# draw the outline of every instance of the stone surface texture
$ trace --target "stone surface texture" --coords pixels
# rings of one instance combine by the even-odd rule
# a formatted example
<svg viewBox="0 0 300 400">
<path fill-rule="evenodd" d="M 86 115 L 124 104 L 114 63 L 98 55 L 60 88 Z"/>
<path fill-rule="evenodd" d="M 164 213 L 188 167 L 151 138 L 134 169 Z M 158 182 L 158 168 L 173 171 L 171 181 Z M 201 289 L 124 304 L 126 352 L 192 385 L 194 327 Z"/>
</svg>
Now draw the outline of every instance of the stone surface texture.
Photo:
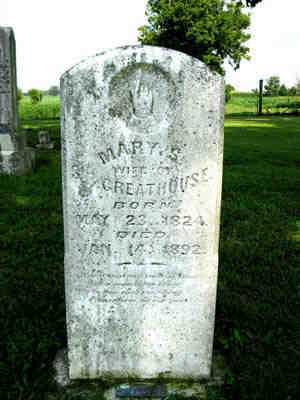
<svg viewBox="0 0 300 400">
<path fill-rule="evenodd" d="M 62 101 L 61 113 L 65 250 L 65 268 L 69 369 L 70 379 L 115 379 L 154 380 L 160 378 L 172 381 L 208 379 L 211 372 L 217 278 L 223 146 L 224 86 L 221 76 L 212 72 L 199 60 L 172 50 L 148 46 L 129 46 L 108 51 L 87 59 L 69 70 L 61 78 Z"/>
<path fill-rule="evenodd" d="M 214 391 L 224 384 L 226 372 L 226 368 L 223 356 L 214 354 L 212 364 L 212 372 L 210 378 L 199 382 L 173 382 L 169 383 L 163 379 L 158 382 L 130 382 L 119 384 L 109 384 L 105 383 L 100 380 L 71 380 L 69 377 L 69 365 L 67 349 L 62 349 L 57 354 L 53 364 L 55 376 L 54 376 L 57 388 L 64 399 L 65 395 L 77 397 L 79 394 L 81 398 L 89 400 L 96 395 L 107 400 L 116 400 L 123 397 L 118 396 L 120 389 L 134 392 L 136 387 L 141 386 L 148 386 L 150 393 L 153 387 L 161 386 L 163 388 L 158 391 L 154 389 L 153 394 L 150 398 L 156 398 L 157 391 L 163 394 L 160 398 L 165 399 L 172 395 L 187 398 L 195 398 L 199 400 L 207 399 L 209 390 Z M 46 398 L 50 400 L 57 399 L 57 391 L 50 394 Z M 143 396 L 148 398 L 150 396 Z"/>
<path fill-rule="evenodd" d="M 21 175 L 32 170 L 34 166 L 35 156 L 33 149 L 26 147 L 26 142 L 24 133 L 18 132 L 17 92 L 16 67 L 16 54 L 14 34 L 12 29 L 7 27 L 0 27 L 0 173 Z"/>
</svg>

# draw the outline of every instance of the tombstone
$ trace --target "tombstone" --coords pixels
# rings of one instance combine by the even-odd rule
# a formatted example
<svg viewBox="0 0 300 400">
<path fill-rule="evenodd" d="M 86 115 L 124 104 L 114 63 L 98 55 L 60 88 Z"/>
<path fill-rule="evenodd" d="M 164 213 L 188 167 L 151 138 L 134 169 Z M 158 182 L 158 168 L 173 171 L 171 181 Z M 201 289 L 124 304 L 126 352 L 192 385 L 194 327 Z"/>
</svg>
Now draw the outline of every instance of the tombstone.
<svg viewBox="0 0 300 400">
<path fill-rule="evenodd" d="M 39 144 L 36 145 L 37 148 L 48 149 L 52 149 L 54 148 L 54 144 L 55 143 L 51 142 L 50 133 L 47 131 L 40 131 L 38 135 L 39 139 Z"/>
<path fill-rule="evenodd" d="M 12 28 L 0 27 L 0 174 L 12 174 L 21 175 L 32 170 L 34 164 L 35 158 L 33 149 L 26 147 L 25 133 L 18 131 L 17 87 L 16 74 L 16 55 L 14 34 Z"/>
<path fill-rule="evenodd" d="M 65 277 L 67 320 L 69 376 L 71 381 L 100 379 L 121 382 L 108 397 L 163 397 L 175 390 L 170 382 L 201 382 L 211 380 L 217 277 L 223 146 L 224 89 L 223 79 L 198 60 L 177 51 L 149 46 L 130 46 L 108 51 L 87 59 L 70 69 L 61 77 L 62 99 L 62 143 L 65 250 Z M 166 386 L 154 389 L 144 385 L 157 380 L 166 382 Z M 194 386 L 187 383 L 186 390 Z M 199 388 L 191 392 L 199 393 Z"/>
</svg>

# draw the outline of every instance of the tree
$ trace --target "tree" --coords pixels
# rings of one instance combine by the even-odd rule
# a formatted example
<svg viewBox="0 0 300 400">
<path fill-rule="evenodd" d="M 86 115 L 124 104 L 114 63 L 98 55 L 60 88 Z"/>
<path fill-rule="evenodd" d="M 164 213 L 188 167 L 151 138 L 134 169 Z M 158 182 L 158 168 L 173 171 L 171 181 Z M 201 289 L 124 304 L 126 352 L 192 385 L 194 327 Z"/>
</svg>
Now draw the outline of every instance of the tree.
<svg viewBox="0 0 300 400">
<path fill-rule="evenodd" d="M 279 96 L 286 96 L 288 95 L 288 91 L 287 87 L 283 84 L 282 84 L 279 89 Z"/>
<path fill-rule="evenodd" d="M 49 90 L 48 91 L 48 95 L 53 96 L 58 96 L 60 94 L 60 90 L 58 86 L 51 86 Z"/>
<path fill-rule="evenodd" d="M 17 88 L 17 101 L 18 103 L 22 100 L 23 96 L 22 90 L 19 88 Z"/>
<path fill-rule="evenodd" d="M 296 96 L 297 92 L 297 91 L 296 87 L 291 87 L 288 91 L 288 95 L 291 96 Z"/>
<path fill-rule="evenodd" d="M 28 95 L 30 96 L 31 100 L 32 103 L 35 104 L 41 101 L 43 97 L 43 92 L 37 89 L 31 89 L 29 90 L 28 91 Z"/>
<path fill-rule="evenodd" d="M 242 12 L 244 6 L 239 0 L 231 0 L 225 3 L 225 0 L 148 0 L 147 9 L 146 14 L 148 18 L 148 24 L 139 28 L 140 32 L 139 40 L 142 44 L 149 45 L 155 45 L 170 48 L 184 52 L 201 60 L 212 69 L 224 75 L 224 70 L 222 66 L 224 60 L 228 58 L 231 65 L 238 69 L 242 59 L 249 59 L 249 48 L 243 45 L 251 36 L 243 32 L 250 26 L 250 17 Z"/>
<path fill-rule="evenodd" d="M 295 86 L 296 90 L 296 95 L 298 95 L 299 97 L 300 93 L 300 78 L 298 75 L 296 78 L 296 82 Z"/>
<path fill-rule="evenodd" d="M 268 78 L 266 82 L 267 82 L 264 88 L 264 95 L 267 96 L 277 96 L 279 95 L 280 85 L 280 78 L 277 76 L 270 76 L 272 77 Z"/>
<path fill-rule="evenodd" d="M 231 99 L 232 95 L 232 91 L 234 91 L 235 90 L 233 86 L 229 84 L 226 84 L 225 87 L 225 101 L 226 103 Z"/>
</svg>

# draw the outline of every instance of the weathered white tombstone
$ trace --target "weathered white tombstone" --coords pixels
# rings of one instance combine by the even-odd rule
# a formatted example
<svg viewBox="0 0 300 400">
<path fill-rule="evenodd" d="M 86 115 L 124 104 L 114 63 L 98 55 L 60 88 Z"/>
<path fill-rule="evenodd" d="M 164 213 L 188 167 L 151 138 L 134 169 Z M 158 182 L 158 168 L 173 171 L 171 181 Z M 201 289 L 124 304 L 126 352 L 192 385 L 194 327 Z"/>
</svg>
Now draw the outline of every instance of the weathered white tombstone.
<svg viewBox="0 0 300 400">
<path fill-rule="evenodd" d="M 53 149 L 54 148 L 54 144 L 52 141 L 51 143 L 51 139 L 49 131 L 40 131 L 38 135 L 39 139 L 39 144 L 36 145 L 37 148 L 49 149 Z"/>
<path fill-rule="evenodd" d="M 62 98 L 62 145 L 65 248 L 65 274 L 68 340 L 69 374 L 71 379 L 102 379 L 143 382 L 164 378 L 166 382 L 177 381 L 199 381 L 209 378 L 211 373 L 218 263 L 219 226 L 222 172 L 224 99 L 223 80 L 218 74 L 213 73 L 199 60 L 173 50 L 144 46 L 130 46 L 108 51 L 87 59 L 66 72 L 61 78 Z M 144 394 L 146 398 L 152 396 L 143 388 L 122 385 L 116 391 L 116 396 L 125 397 Z M 163 397 L 167 394 L 160 392 L 156 395 Z"/>
<path fill-rule="evenodd" d="M 14 34 L 12 29 L 7 27 L 0 27 L 0 174 L 12 174 L 21 175 L 31 170 L 34 165 L 35 157 L 33 149 L 26 147 L 25 133 L 18 131 L 17 89 L 16 72 L 16 55 Z"/>
</svg>

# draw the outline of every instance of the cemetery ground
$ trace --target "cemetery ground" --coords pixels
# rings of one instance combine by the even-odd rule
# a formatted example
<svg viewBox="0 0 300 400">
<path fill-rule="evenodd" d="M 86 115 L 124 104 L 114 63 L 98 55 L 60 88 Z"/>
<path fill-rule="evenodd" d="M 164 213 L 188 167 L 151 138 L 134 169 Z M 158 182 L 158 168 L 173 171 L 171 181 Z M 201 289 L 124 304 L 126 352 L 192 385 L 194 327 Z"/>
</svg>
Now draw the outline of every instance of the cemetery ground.
<svg viewBox="0 0 300 400">
<path fill-rule="evenodd" d="M 300 342 L 299 312 L 300 308 L 300 209 L 299 205 L 300 193 L 300 117 L 287 115 L 281 116 L 266 115 L 259 117 L 234 102 L 228 104 L 225 128 L 224 166 L 222 202 L 219 276 L 214 349 L 223 355 L 227 364 L 226 383 L 220 392 L 211 391 L 211 399 L 268 400 L 293 400 L 299 398 Z M 38 143 L 38 131 L 49 129 L 55 150 L 37 150 L 35 172 L 24 176 L 1 176 L 0 195 L 1 213 L 0 236 L 0 307 L 1 329 L 0 364 L 0 397 L 4 400 L 22 400 L 43 399 L 44 393 L 55 391 L 52 381 L 52 362 L 58 350 L 66 346 L 65 309 L 63 271 L 64 257 L 59 119 L 39 119 L 21 110 L 21 128 L 27 131 L 28 144 L 32 146 Z M 61 399 L 79 399 L 79 397 L 56 396 Z"/>
</svg>

